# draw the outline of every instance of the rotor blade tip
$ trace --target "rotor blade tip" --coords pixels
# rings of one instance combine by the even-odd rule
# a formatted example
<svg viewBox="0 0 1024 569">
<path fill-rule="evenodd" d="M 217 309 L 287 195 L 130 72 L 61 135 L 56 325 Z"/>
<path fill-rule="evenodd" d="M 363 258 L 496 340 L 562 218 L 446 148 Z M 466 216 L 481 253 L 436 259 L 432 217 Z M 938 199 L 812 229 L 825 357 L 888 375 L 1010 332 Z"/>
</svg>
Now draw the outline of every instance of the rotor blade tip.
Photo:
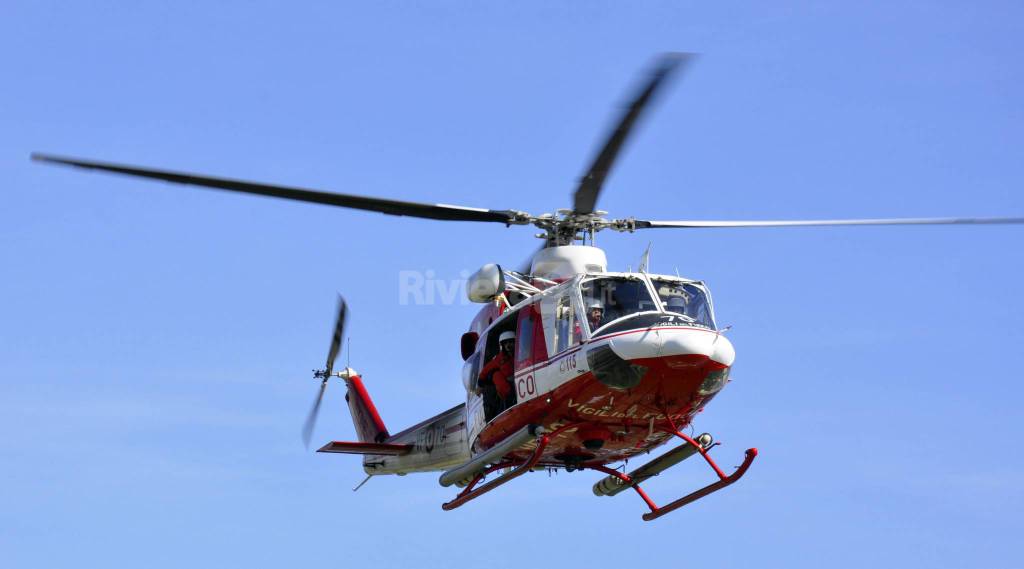
<svg viewBox="0 0 1024 569">
<path fill-rule="evenodd" d="M 64 165 L 75 165 L 71 159 L 62 157 L 61 156 L 36 152 L 30 153 L 30 160 L 36 162 L 53 164 Z"/>
<path fill-rule="evenodd" d="M 678 69 L 688 65 L 697 58 L 697 54 L 684 52 L 671 52 L 663 54 L 656 68 L 656 74 L 665 75 L 672 73 Z"/>
</svg>

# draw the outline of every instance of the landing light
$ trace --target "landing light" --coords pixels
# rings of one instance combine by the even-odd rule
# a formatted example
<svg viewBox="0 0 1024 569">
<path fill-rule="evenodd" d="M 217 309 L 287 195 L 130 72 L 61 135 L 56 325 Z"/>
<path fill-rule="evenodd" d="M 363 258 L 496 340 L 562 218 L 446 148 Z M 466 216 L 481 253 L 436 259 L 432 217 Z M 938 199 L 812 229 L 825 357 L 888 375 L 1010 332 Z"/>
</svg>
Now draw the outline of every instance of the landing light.
<svg viewBox="0 0 1024 569">
<path fill-rule="evenodd" d="M 708 373 L 697 392 L 701 395 L 708 395 L 716 393 L 722 389 L 728 380 L 729 372 L 731 368 L 724 368 L 712 371 Z"/>
</svg>

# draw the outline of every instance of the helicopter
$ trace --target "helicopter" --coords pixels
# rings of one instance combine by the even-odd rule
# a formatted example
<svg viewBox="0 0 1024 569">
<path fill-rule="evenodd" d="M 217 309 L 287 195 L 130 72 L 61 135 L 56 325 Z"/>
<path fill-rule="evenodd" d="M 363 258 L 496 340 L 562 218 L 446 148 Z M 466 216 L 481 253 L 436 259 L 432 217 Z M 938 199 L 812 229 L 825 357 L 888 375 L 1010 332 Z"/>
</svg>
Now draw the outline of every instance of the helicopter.
<svg viewBox="0 0 1024 569">
<path fill-rule="evenodd" d="M 461 490 L 441 508 L 453 510 L 525 474 L 538 470 L 595 471 L 605 475 L 592 485 L 594 495 L 609 497 L 631 489 L 647 505 L 643 520 L 651 521 L 737 482 L 748 471 L 758 454 L 756 448 L 747 449 L 740 465 L 727 474 L 710 454 L 717 443 L 709 433 L 693 436 L 693 420 L 728 383 L 737 352 L 716 322 L 710 289 L 702 280 L 648 272 L 647 252 L 635 271 L 609 272 L 607 256 L 595 243 L 595 234 L 606 230 L 631 233 L 639 230 L 802 226 L 1024 224 L 1024 218 L 908 218 L 738 221 L 611 219 L 596 204 L 618 155 L 645 112 L 673 77 L 692 64 L 694 54 L 661 54 L 649 76 L 639 86 L 572 194 L 572 208 L 536 215 L 513 209 L 502 210 L 404 201 L 260 183 L 36 153 L 32 160 L 170 182 L 409 217 L 536 227 L 543 242 L 526 266 L 513 268 L 487 263 L 467 280 L 467 296 L 482 306 L 459 340 L 465 401 L 394 434 L 386 427 L 359 373 L 350 367 L 335 369 L 345 335 L 348 306 L 341 297 L 325 367 L 312 372 L 320 387 L 301 432 L 308 448 L 329 381 L 341 379 L 358 441 L 328 441 L 317 452 L 361 455 L 366 481 L 377 475 L 440 472 L 439 484 Z M 698 454 L 713 472 L 714 481 L 664 505 L 658 505 L 641 486 L 646 481 Z M 676 440 L 680 444 L 631 471 L 614 467 Z"/>
</svg>

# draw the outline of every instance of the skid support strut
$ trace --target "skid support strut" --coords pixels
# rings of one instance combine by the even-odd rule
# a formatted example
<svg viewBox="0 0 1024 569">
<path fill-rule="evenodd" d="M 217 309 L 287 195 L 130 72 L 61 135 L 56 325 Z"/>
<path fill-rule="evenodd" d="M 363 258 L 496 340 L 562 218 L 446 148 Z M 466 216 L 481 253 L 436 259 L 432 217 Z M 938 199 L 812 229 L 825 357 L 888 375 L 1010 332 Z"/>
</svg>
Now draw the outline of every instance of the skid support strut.
<svg viewBox="0 0 1024 569">
<path fill-rule="evenodd" d="M 578 423 L 563 426 L 541 436 L 537 440 L 537 445 L 530 457 L 525 461 L 517 464 L 514 460 L 492 465 L 475 476 L 469 484 L 452 500 L 442 504 L 442 510 L 449 511 L 456 508 L 531 470 L 541 458 L 545 449 L 552 438 L 566 430 L 578 427 Z M 476 485 L 488 474 L 502 469 L 514 467 L 512 470 L 477 488 Z"/>
<path fill-rule="evenodd" d="M 618 479 L 625 485 L 632 488 L 651 510 L 642 516 L 644 521 L 651 521 L 671 512 L 730 485 L 742 477 L 758 454 L 757 448 L 751 448 L 746 451 L 743 463 L 730 475 L 726 475 L 710 456 L 707 451 L 711 448 L 706 448 L 697 441 L 676 429 L 675 425 L 670 422 L 669 428 L 661 429 L 682 439 L 697 450 L 716 474 L 719 480 L 672 502 L 664 506 L 658 506 L 639 485 L 640 480 L 635 480 L 626 474 L 602 465 L 589 465 L 585 467 L 610 475 Z"/>
</svg>

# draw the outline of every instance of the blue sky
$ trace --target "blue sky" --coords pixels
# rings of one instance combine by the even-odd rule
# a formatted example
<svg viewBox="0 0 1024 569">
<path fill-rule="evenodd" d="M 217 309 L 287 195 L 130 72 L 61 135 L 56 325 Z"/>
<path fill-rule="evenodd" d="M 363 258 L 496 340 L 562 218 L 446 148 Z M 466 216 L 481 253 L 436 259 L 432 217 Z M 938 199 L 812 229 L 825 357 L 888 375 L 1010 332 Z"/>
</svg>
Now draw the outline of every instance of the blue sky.
<svg viewBox="0 0 1024 569">
<path fill-rule="evenodd" d="M 32 164 L 27 154 L 42 151 L 386 197 L 542 212 L 568 206 L 570 191 L 624 97 L 657 52 L 700 51 L 702 58 L 668 91 L 622 156 L 599 204 L 614 216 L 678 219 L 1024 215 L 1023 10 L 1019 3 L 720 3 L 640 2 L 408 3 L 279 5 L 245 2 L 153 4 L 14 2 L 0 6 L 0 168 L 4 173 L 0 245 L 0 549 L 6 567 L 457 566 L 519 567 L 524 561 L 587 566 L 677 565 L 727 567 L 1019 567 L 1024 460 L 1016 449 L 1022 434 L 1022 227 L 825 228 L 670 231 L 598 236 L 615 269 L 634 265 L 652 240 L 652 269 L 706 279 L 738 353 L 732 382 L 696 424 L 726 443 L 715 451 L 723 465 L 737 464 L 748 445 L 762 454 L 741 483 L 654 523 L 643 523 L 638 499 L 593 497 L 594 474 L 530 475 L 450 514 L 438 507 L 452 495 L 430 475 L 378 478 L 353 495 L 361 476 L 357 458 L 304 452 L 298 430 L 317 387 L 308 372 L 325 358 L 338 290 L 350 300 L 351 356 L 392 431 L 453 405 L 463 398 L 457 345 L 474 307 L 400 304 L 399 271 L 431 271 L 444 281 L 488 262 L 517 263 L 536 245 L 530 229 L 414 220 L 179 187 Z M 667 501 L 709 480 L 709 473 L 690 462 L 650 484 L 656 499 Z M 354 437 L 339 388 L 333 387 L 315 441 Z"/>
</svg>

